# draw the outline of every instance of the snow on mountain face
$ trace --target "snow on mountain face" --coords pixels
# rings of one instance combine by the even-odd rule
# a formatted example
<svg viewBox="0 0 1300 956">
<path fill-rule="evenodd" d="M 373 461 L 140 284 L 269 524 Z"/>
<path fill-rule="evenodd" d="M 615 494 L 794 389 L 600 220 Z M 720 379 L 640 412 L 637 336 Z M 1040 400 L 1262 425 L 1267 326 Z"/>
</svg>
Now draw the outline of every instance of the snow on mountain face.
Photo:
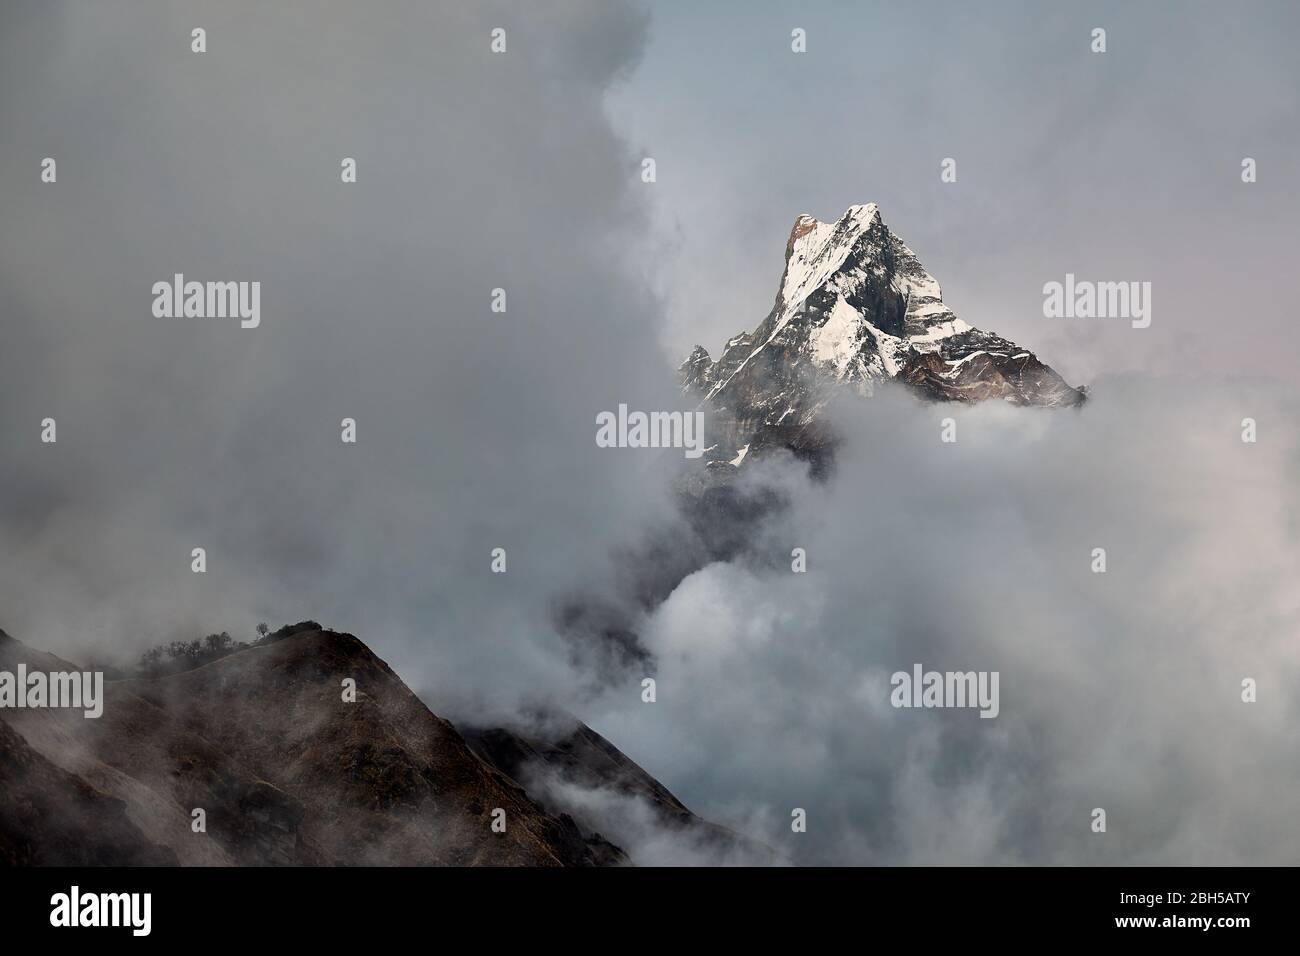
<svg viewBox="0 0 1300 956">
<path fill-rule="evenodd" d="M 1072 388 L 1028 351 L 996 335 L 968 326 L 943 303 L 941 288 L 912 252 L 884 223 L 875 204 L 851 206 L 836 223 L 823 223 L 806 214 L 797 218 L 786 246 L 786 266 L 773 310 L 752 333 L 742 332 L 728 341 L 716 363 L 700 345 L 678 369 L 684 393 L 701 398 L 711 411 L 713 460 L 731 462 L 746 445 L 748 458 L 775 444 L 814 456 L 831 441 L 817 416 L 836 388 L 847 387 L 869 397 L 878 383 L 895 378 L 929 400 L 974 402 L 997 398 L 1019 405 L 1070 406 L 1083 402 L 1085 390 Z"/>
</svg>

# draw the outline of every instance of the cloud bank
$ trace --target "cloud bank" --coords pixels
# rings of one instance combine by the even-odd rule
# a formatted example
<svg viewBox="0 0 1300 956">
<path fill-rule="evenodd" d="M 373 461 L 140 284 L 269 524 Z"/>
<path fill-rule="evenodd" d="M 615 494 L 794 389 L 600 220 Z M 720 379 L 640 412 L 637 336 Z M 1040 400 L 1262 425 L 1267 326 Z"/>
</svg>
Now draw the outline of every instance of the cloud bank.
<svg viewBox="0 0 1300 956">
<path fill-rule="evenodd" d="M 360 634 L 445 708 L 510 707 L 517 697 L 576 694 L 585 670 L 552 626 L 554 594 L 577 581 L 598 590 L 614 543 L 667 507 L 656 459 L 596 448 L 595 415 L 625 402 L 642 409 L 679 407 L 659 354 L 655 300 L 623 268 L 621 251 L 639 235 L 635 161 L 609 129 L 603 97 L 636 64 L 648 28 L 643 14 L 622 4 L 393 4 L 376 13 L 347 3 L 286 5 L 7 5 L 0 37 L 0 165 L 8 209 L 0 230 L 0 300 L 7 342 L 0 354 L 0 576 L 6 628 L 19 637 L 73 654 L 92 644 L 125 652 L 222 628 L 246 638 L 260 619 L 276 624 L 311 617 Z M 241 330 L 237 319 L 154 318 L 150 288 L 178 273 L 199 281 L 261 281 L 261 327 Z M 190 29 L 207 29 L 207 53 L 190 52 Z M 40 182 L 42 157 L 57 159 L 58 182 Z M 207 574 L 191 573 L 192 548 L 207 549 Z M 507 574 L 490 573 L 492 549 L 506 549 Z M 44 418 L 57 420 L 57 444 L 39 442 Z M 357 160 L 357 183 L 340 182 L 343 157 Z M 339 441 L 344 417 L 357 421 L 357 444 Z M 507 52 L 491 53 L 490 31 L 506 28 Z M 495 289 L 505 290 L 505 313 L 491 311 Z"/>
<path fill-rule="evenodd" d="M 1228 385 L 1126 376 L 1099 381 L 1092 401 L 1078 411 L 924 405 L 893 391 L 839 407 L 836 422 L 846 439 L 833 477 L 824 487 L 808 483 L 799 467 L 772 465 L 747 480 L 785 487 L 792 506 L 760 527 L 755 542 L 734 560 L 709 564 L 687 577 L 641 626 L 658 666 L 658 704 L 642 706 L 627 687 L 593 724 L 677 787 L 678 795 L 706 818 L 767 823 L 753 834 L 803 863 L 1293 864 L 1300 850 L 1287 799 L 1300 775 L 1293 744 L 1300 613 L 1300 514 L 1294 393 L 1272 384 Z M 890 707 L 890 675 L 920 662 L 926 669 L 1000 672 L 1001 713 L 990 721 L 973 710 L 909 710 Z M 1241 442 L 1241 418 L 1259 421 L 1259 442 Z M 940 442 L 941 418 L 956 418 L 958 442 Z M 790 831 L 792 808 L 807 810 L 807 834 Z M 807 549 L 808 572 L 791 572 L 793 547 Z M 1242 702 L 1242 679 L 1258 682 L 1258 702 Z M 1106 809 L 1107 833 L 1092 833 L 1092 810 Z M 1107 571 L 1094 574 L 1092 551 L 1106 548 Z"/>
</svg>

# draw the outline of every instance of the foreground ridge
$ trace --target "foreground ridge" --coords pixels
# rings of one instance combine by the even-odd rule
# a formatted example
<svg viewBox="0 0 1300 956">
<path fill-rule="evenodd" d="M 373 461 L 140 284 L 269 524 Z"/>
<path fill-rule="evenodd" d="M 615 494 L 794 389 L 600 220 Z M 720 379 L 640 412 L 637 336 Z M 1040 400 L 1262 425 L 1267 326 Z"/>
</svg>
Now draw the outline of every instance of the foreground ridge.
<svg viewBox="0 0 1300 956">
<path fill-rule="evenodd" d="M 503 729 L 479 729 L 468 742 L 456 726 L 431 711 L 386 663 L 356 637 L 305 620 L 189 670 L 106 681 L 103 716 L 86 720 L 78 709 L 0 708 L 0 865 L 452 865 L 619 866 L 640 861 L 600 834 L 608 822 L 589 805 L 566 805 L 564 787 L 552 787 L 540 801 L 536 789 L 549 780 L 641 800 L 670 837 L 719 854 L 762 853 L 765 849 L 694 815 L 644 770 L 576 718 L 569 718 L 556 742 Z M 69 671 L 76 666 L 0 633 L 0 670 Z M 41 813 L 37 800 L 59 808 L 58 814 Z M 355 696 L 348 698 L 344 681 L 354 681 Z M 203 826 L 195 827 L 195 809 L 202 810 Z"/>
</svg>

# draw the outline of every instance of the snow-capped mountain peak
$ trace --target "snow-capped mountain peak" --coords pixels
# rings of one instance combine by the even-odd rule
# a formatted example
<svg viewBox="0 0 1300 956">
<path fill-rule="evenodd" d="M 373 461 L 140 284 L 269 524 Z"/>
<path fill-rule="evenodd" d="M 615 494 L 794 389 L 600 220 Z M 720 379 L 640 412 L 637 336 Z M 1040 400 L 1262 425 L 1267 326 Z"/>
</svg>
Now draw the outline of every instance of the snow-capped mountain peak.
<svg viewBox="0 0 1300 956">
<path fill-rule="evenodd" d="M 805 443 L 834 386 L 846 385 L 869 397 L 880 382 L 897 379 L 929 399 L 972 402 L 996 397 L 1018 405 L 1078 405 L 1085 397 L 1024 348 L 961 321 L 943 301 L 941 288 L 915 255 L 885 224 L 875 203 L 852 205 L 836 222 L 822 222 L 807 214 L 797 217 L 787 242 L 785 268 L 772 312 L 752 333 L 742 332 L 728 341 L 716 363 L 699 345 L 679 370 L 684 391 L 702 398 L 711 408 L 719 460 L 731 462 L 741 446 L 750 448 L 742 460 L 752 460 L 766 445 Z"/>
<path fill-rule="evenodd" d="M 792 230 L 787 245 L 785 272 L 779 299 L 789 307 L 796 307 L 812 291 L 832 276 L 844 263 L 858 239 L 880 219 L 876 204 L 853 205 L 837 223 L 824 223 L 807 214 L 799 216 Z"/>
</svg>

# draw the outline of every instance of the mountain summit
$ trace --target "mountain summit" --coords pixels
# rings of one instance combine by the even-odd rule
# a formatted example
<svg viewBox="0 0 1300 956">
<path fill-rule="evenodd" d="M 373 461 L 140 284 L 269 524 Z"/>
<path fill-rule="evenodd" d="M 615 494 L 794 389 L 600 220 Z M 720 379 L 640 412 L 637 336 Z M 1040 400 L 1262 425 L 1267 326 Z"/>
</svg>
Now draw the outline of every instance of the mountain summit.
<svg viewBox="0 0 1300 956">
<path fill-rule="evenodd" d="M 1055 371 L 1012 342 L 964 323 L 944 304 L 940 287 L 914 254 L 885 224 L 875 203 L 851 206 L 837 222 L 826 223 L 804 214 L 796 220 L 786 246 L 785 267 L 773 310 L 753 332 L 742 332 L 728 341 L 716 362 L 698 345 L 678 370 L 684 394 L 700 398 L 712 410 L 711 460 L 738 464 L 764 446 L 786 446 L 802 452 L 822 447 L 829 440 L 817 416 L 838 387 L 847 386 L 867 397 L 881 381 L 898 380 L 927 400 L 973 402 L 994 398 L 1025 406 L 1073 406 L 1083 402 L 1086 390 L 1069 386 Z"/>
</svg>

